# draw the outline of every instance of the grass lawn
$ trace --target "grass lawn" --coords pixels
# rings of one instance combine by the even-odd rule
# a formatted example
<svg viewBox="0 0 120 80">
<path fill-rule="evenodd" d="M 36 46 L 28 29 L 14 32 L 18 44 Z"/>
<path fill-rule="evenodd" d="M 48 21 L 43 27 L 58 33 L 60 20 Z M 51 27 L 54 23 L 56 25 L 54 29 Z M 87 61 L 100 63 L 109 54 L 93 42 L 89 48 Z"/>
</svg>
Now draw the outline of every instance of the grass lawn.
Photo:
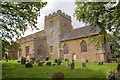
<svg viewBox="0 0 120 80">
<path fill-rule="evenodd" d="M 81 68 L 81 62 L 77 61 L 75 61 L 75 70 L 70 70 L 70 69 L 67 65 L 67 63 L 63 61 L 62 65 L 50 66 L 43 65 L 42 67 L 38 67 L 37 64 L 34 64 L 33 68 L 26 68 L 24 67 L 26 66 L 22 65 L 16 61 L 11 61 L 7 62 L 3 61 L 0 61 L 1 64 L 2 62 L 2 77 L 5 78 L 51 78 L 52 74 L 58 72 L 63 72 L 66 79 L 67 78 L 106 78 L 107 73 L 109 70 L 116 69 L 117 65 L 116 63 L 104 63 L 104 65 L 100 66 L 102 65 L 97 65 L 97 63 L 93 62 L 89 62 L 85 65 L 87 65 L 86 69 Z"/>
</svg>

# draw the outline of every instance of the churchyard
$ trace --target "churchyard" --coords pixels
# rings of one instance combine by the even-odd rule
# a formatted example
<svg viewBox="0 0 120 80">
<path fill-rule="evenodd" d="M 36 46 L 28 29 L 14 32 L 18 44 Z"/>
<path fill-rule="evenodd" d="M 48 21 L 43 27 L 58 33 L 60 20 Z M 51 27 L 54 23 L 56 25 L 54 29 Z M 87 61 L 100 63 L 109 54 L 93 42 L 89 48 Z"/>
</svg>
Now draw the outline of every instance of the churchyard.
<svg viewBox="0 0 120 80">
<path fill-rule="evenodd" d="M 56 62 L 55 60 L 51 60 L 43 62 L 36 62 L 38 63 L 34 62 L 34 63 L 30 68 L 26 68 L 26 65 L 24 64 L 20 64 L 22 63 L 15 60 L 9 60 L 8 62 L 4 61 L 0 61 L 1 64 L 2 62 L 2 77 L 5 78 L 46 78 L 51 79 L 53 74 L 59 72 L 60 72 L 64 73 L 64 77 L 65 79 L 72 78 L 100 78 L 103 80 L 107 77 L 109 71 L 111 70 L 115 70 L 117 67 L 117 63 L 103 63 L 103 65 L 98 65 L 98 62 L 86 62 L 85 65 L 84 64 L 83 62 L 78 61 L 74 61 L 74 68 L 71 68 L 70 65 L 72 62 L 73 61 L 69 61 L 69 67 L 68 65 L 68 61 L 63 60 L 61 64 L 55 63 Z M 82 66 L 87 66 L 83 68 Z"/>
</svg>

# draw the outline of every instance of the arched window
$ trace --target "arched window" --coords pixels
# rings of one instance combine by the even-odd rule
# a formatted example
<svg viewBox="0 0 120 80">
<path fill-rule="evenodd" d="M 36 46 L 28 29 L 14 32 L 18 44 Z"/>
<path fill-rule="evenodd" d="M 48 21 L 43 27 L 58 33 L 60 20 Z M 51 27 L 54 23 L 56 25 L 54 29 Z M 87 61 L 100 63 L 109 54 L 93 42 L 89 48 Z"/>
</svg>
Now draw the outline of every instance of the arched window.
<svg viewBox="0 0 120 80">
<path fill-rule="evenodd" d="M 87 45 L 85 41 L 83 40 L 81 43 L 81 52 L 87 52 Z"/>
<path fill-rule="evenodd" d="M 42 46 L 41 44 L 38 48 L 38 55 L 41 56 L 42 56 Z"/>
<path fill-rule="evenodd" d="M 63 47 L 64 53 L 64 54 L 68 54 L 68 45 L 65 43 Z"/>
</svg>

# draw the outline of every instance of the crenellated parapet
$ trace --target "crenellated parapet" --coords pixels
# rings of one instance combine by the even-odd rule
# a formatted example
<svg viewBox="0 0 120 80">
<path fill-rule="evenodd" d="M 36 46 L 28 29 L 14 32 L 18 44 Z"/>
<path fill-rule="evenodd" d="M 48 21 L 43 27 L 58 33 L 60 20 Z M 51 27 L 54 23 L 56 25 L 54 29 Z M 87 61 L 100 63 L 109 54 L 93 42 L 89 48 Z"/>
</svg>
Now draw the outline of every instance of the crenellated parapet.
<svg viewBox="0 0 120 80">
<path fill-rule="evenodd" d="M 71 17 L 60 10 L 57 10 L 57 12 L 53 12 L 53 13 L 46 16 L 45 15 L 45 20 L 49 19 L 56 16 L 61 15 L 70 20 L 71 20 Z"/>
</svg>

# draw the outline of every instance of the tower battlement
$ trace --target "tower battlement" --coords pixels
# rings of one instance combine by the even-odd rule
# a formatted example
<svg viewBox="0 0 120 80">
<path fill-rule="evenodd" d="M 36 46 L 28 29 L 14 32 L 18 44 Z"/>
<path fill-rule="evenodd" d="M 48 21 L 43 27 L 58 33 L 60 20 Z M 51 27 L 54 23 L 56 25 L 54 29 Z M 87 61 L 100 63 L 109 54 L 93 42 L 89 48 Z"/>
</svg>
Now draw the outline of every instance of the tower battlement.
<svg viewBox="0 0 120 80">
<path fill-rule="evenodd" d="M 46 16 L 45 15 L 45 20 L 49 19 L 56 16 L 61 15 L 70 20 L 71 20 L 71 17 L 60 10 L 57 10 L 57 12 L 53 12 L 53 13 Z"/>
</svg>

